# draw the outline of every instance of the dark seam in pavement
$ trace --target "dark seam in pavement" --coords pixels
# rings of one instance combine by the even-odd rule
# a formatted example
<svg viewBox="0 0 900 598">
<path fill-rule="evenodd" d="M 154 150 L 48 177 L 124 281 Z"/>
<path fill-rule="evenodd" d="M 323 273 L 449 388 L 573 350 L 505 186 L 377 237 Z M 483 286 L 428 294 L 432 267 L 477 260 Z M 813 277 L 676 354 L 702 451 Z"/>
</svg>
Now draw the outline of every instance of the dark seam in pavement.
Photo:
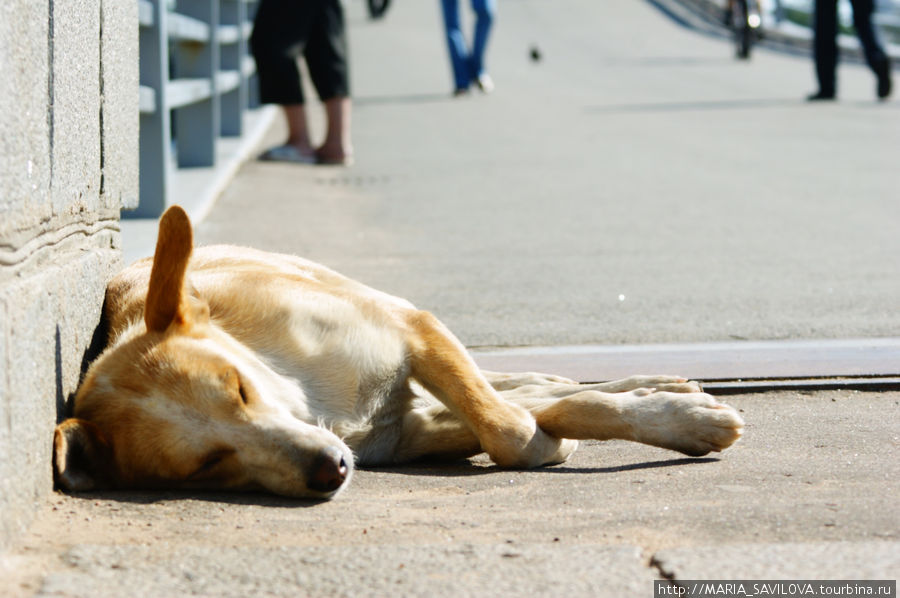
<svg viewBox="0 0 900 598">
<path fill-rule="evenodd" d="M 664 569 L 662 563 L 657 558 L 656 553 L 650 558 L 649 567 L 655 569 L 656 569 L 661 579 L 668 580 L 672 586 L 677 587 L 677 581 L 674 573 Z"/>
</svg>

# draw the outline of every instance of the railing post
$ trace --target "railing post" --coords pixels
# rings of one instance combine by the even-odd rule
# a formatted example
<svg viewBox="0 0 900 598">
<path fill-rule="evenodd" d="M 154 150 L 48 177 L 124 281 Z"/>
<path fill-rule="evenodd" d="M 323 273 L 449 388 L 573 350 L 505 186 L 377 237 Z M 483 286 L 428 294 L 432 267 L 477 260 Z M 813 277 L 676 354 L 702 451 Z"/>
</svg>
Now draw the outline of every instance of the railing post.
<svg viewBox="0 0 900 598">
<path fill-rule="evenodd" d="M 176 45 L 174 68 L 176 78 L 201 78 L 210 80 L 211 93 L 209 98 L 175 110 L 175 124 L 178 166 L 212 166 L 215 162 L 215 150 L 220 121 L 219 117 L 220 105 L 219 96 L 216 91 L 216 77 L 219 61 L 218 24 L 218 0 L 178 0 L 175 7 L 179 13 L 203 21 L 209 25 L 209 38 L 205 44 L 181 42 Z"/>
<path fill-rule="evenodd" d="M 167 0 L 150 0 L 153 10 L 153 22 L 151 26 L 140 28 L 139 44 L 140 60 L 140 85 L 153 89 L 154 111 L 140 114 L 139 148 L 140 153 L 139 178 L 139 204 L 136 210 L 127 214 L 131 217 L 155 217 L 164 212 L 171 165 L 170 111 L 166 102 L 166 86 L 169 76 L 168 53 Z"/>
<path fill-rule="evenodd" d="M 221 0 L 220 10 L 221 24 L 236 28 L 238 35 L 234 43 L 223 44 L 220 49 L 221 55 L 221 70 L 226 71 L 232 71 L 238 73 L 239 83 L 237 87 L 223 94 L 221 98 L 221 136 L 240 136 L 242 132 L 242 116 L 247 104 L 246 97 L 246 85 L 242 70 L 242 59 L 246 52 L 246 40 L 244 36 L 245 4 L 244 0 Z"/>
<path fill-rule="evenodd" d="M 247 102 L 248 108 L 253 109 L 258 108 L 261 104 L 259 98 L 258 78 L 256 69 L 254 64 L 252 72 L 246 79 L 247 87 Z M 258 2 L 253 2 L 245 6 L 246 15 L 245 17 L 246 21 L 253 24 L 258 6 Z M 247 53 L 250 54 L 249 42 L 247 45 Z M 248 56 L 248 60 L 253 60 L 252 56 Z"/>
<path fill-rule="evenodd" d="M 153 218 L 159 216 L 170 202 L 169 190 L 179 167 L 215 166 L 217 142 L 220 136 L 239 136 L 243 134 L 244 115 L 248 109 L 259 106 L 256 97 L 255 64 L 249 54 L 249 37 L 256 6 L 256 0 L 130 0 L 137 2 L 140 27 L 140 202 L 135 211 L 125 213 L 122 217 Z"/>
</svg>

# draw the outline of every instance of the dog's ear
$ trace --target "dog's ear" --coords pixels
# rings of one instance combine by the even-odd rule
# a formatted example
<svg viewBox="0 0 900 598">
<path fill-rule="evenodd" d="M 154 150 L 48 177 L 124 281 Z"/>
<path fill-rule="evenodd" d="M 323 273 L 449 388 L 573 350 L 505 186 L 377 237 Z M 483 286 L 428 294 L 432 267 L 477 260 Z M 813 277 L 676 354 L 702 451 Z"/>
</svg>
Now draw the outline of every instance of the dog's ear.
<svg viewBox="0 0 900 598">
<path fill-rule="evenodd" d="M 57 426 L 54 433 L 53 458 L 54 476 L 57 486 L 65 490 L 75 492 L 110 487 L 114 478 L 112 448 L 102 431 L 93 423 L 83 420 L 72 418 L 66 420 Z"/>
<path fill-rule="evenodd" d="M 180 206 L 171 206 L 163 215 L 160 221 L 158 239 L 150 279 L 144 317 L 148 331 L 163 332 L 174 322 L 180 325 L 189 323 L 190 308 L 184 293 L 185 274 L 193 246 L 193 239 L 191 223 L 185 211 Z"/>
</svg>

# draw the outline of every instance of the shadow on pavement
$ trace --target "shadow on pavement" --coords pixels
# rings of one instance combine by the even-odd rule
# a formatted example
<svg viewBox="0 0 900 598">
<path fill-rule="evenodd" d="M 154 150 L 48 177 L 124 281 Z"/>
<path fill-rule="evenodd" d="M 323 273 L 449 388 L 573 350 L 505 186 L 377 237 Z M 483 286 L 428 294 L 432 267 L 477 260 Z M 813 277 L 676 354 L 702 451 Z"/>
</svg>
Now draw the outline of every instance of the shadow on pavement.
<svg viewBox="0 0 900 598">
<path fill-rule="evenodd" d="M 493 474 L 512 471 L 495 465 L 480 465 L 466 461 L 442 462 L 419 461 L 411 466 L 381 467 L 365 467 L 364 470 L 415 476 L 420 475 L 436 477 L 460 477 Z M 602 467 L 571 467 L 563 465 L 545 467 L 528 470 L 511 470 L 515 471 L 525 471 L 544 474 L 604 474 L 628 471 L 700 464 L 719 462 L 718 458 L 707 457 L 703 458 L 680 458 L 636 463 L 623 465 Z"/>
<path fill-rule="evenodd" d="M 627 104 L 587 107 L 586 111 L 590 113 L 636 113 L 659 112 L 657 113 L 721 110 L 729 110 L 753 108 L 779 108 L 787 106 L 802 105 L 801 100 L 769 99 L 740 99 L 736 100 L 723 100 L 676 102 L 666 102 L 639 104 Z"/>
<path fill-rule="evenodd" d="M 311 507 L 329 502 L 329 500 L 305 498 L 292 498 L 266 493 L 261 491 L 233 492 L 203 491 L 199 490 L 189 491 L 170 490 L 166 491 L 152 490 L 117 490 L 113 491 L 89 492 L 65 495 L 72 499 L 90 501 L 104 500 L 137 505 L 150 505 L 160 503 L 189 500 L 236 505 L 250 505 L 266 507 Z"/>
<path fill-rule="evenodd" d="M 433 103 L 449 101 L 453 99 L 449 93 L 423 93 L 419 94 L 394 95 L 374 96 L 357 96 L 353 98 L 354 105 L 359 106 L 376 105 L 399 104 L 418 104 Z"/>
</svg>

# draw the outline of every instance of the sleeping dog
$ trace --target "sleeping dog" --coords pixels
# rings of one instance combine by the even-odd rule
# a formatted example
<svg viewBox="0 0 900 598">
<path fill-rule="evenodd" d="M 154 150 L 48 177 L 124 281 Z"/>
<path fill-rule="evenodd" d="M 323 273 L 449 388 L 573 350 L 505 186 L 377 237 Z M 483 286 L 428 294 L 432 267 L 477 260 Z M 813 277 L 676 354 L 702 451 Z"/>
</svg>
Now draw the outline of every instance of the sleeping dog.
<svg viewBox="0 0 900 598">
<path fill-rule="evenodd" d="M 138 261 L 114 278 L 107 289 L 105 313 L 110 329 L 108 347 L 90 367 L 74 399 L 73 416 L 57 426 L 54 437 L 54 468 L 58 486 L 71 491 L 105 488 L 200 488 L 262 490 L 294 497 L 332 498 L 348 485 L 355 465 L 392 465 L 426 457 L 461 458 L 484 452 L 501 467 L 531 468 L 564 462 L 576 448 L 578 439 L 626 439 L 698 456 L 727 448 L 741 436 L 743 421 L 735 410 L 700 392 L 699 384 L 672 376 L 640 376 L 590 386 L 546 374 L 502 374 L 480 371 L 460 342 L 437 318 L 402 299 L 378 291 L 305 259 L 232 246 L 193 247 L 191 222 L 177 205 L 163 214 L 154 258 Z"/>
</svg>

